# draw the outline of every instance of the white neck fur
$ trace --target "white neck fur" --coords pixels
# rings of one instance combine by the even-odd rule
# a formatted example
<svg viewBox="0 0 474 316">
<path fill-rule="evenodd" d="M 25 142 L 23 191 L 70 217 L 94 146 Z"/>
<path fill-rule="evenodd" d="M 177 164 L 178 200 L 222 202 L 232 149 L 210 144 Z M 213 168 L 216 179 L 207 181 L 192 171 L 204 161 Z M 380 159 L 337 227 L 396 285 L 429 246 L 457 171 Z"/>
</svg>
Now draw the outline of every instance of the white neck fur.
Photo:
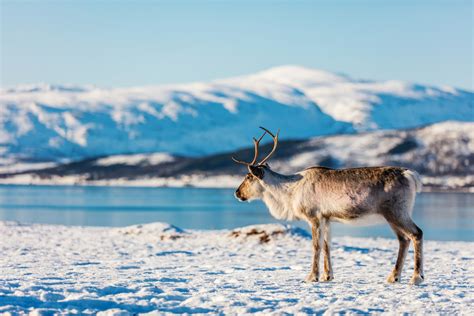
<svg viewBox="0 0 474 316">
<path fill-rule="evenodd" d="M 293 220 L 297 219 L 294 208 L 294 205 L 292 197 L 293 188 L 300 177 L 296 176 L 285 176 L 277 174 L 272 174 L 270 179 L 266 179 L 264 186 L 265 192 L 264 190 L 262 199 L 268 208 L 271 215 L 277 219 L 284 220 Z"/>
</svg>

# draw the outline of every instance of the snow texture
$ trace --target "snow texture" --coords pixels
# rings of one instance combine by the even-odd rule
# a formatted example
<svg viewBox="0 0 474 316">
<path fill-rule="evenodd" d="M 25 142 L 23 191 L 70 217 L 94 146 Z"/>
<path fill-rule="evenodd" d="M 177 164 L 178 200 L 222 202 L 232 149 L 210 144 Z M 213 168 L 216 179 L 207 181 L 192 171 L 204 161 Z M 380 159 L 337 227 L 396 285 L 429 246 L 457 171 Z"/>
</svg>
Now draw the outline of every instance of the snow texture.
<svg viewBox="0 0 474 316">
<path fill-rule="evenodd" d="M 448 120 L 473 121 L 473 93 L 449 87 L 432 87 L 397 81 L 378 82 L 353 79 L 347 76 L 295 66 L 282 66 L 251 75 L 202 83 L 107 89 L 86 86 L 82 87 L 49 85 L 45 84 L 20 86 L 1 90 L 0 95 L 0 155 L 21 160 L 45 160 L 76 159 L 121 154 L 160 152 L 189 156 L 198 156 L 236 149 L 247 145 L 248 139 L 254 136 L 254 127 L 263 126 L 275 130 L 279 128 L 283 131 L 282 139 L 305 139 L 313 136 L 371 130 L 408 128 Z"/>
<path fill-rule="evenodd" d="M 154 154 L 145 154 L 123 155 L 119 155 L 111 156 L 99 159 L 96 161 L 96 165 L 103 166 L 108 166 L 117 164 L 132 165 L 138 165 L 143 164 L 152 165 L 156 165 L 167 162 L 171 162 L 175 159 L 171 155 L 162 153 L 156 153 Z"/>
<path fill-rule="evenodd" d="M 55 313 L 72 314 L 126 315 L 135 314 L 159 315 L 180 313 L 221 314 L 332 314 L 336 313 L 355 314 L 379 313 L 400 314 L 470 314 L 474 308 L 474 248 L 472 243 L 426 241 L 425 246 L 425 282 L 420 286 L 410 286 L 408 281 L 413 269 L 413 254 L 410 250 L 401 284 L 387 284 L 385 280 L 395 261 L 398 242 L 394 239 L 380 239 L 343 237 L 334 239 L 332 255 L 336 278 L 332 282 L 308 284 L 301 282 L 310 268 L 311 242 L 307 233 L 303 230 L 277 224 L 246 227 L 232 231 L 185 231 L 164 223 L 158 223 L 120 228 L 75 227 L 45 225 L 26 225 L 9 222 L 0 222 L 0 250 L 0 312 L 17 314 L 46 315 Z"/>
<path fill-rule="evenodd" d="M 434 175 L 456 174 L 466 176 L 463 172 L 472 168 L 474 148 L 474 123 L 468 122 L 461 122 L 447 121 L 417 129 L 404 131 L 379 131 L 354 135 L 341 135 L 313 138 L 306 143 L 288 159 L 279 162 L 274 165 L 284 171 L 300 170 L 312 165 L 318 161 L 330 159 L 335 167 L 350 167 L 388 165 L 392 164 L 410 166 L 415 163 L 414 169 L 422 173 Z"/>
</svg>

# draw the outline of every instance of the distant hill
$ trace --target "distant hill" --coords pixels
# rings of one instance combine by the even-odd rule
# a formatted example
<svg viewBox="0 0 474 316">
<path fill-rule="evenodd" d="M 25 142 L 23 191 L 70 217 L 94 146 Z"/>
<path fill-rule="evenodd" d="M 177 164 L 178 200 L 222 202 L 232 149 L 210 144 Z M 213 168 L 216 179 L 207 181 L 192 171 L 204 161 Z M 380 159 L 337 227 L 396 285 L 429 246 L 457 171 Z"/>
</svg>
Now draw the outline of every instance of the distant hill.
<svg viewBox="0 0 474 316">
<path fill-rule="evenodd" d="M 404 130 L 376 131 L 350 135 L 323 136 L 305 140 L 295 140 L 281 141 L 277 151 L 270 162 L 273 169 L 282 173 L 296 172 L 305 168 L 316 165 L 337 168 L 363 166 L 392 165 L 409 167 L 421 173 L 425 188 L 429 190 L 455 190 L 474 191 L 474 123 L 449 121 L 420 128 Z M 124 155 L 92 158 L 76 162 L 51 166 L 41 166 L 35 170 L 20 171 L 12 169 L 0 171 L 0 183 L 35 184 L 82 184 L 105 185 L 181 186 L 222 187 L 234 187 L 240 182 L 247 170 L 231 160 L 231 155 L 248 160 L 253 154 L 253 146 L 243 149 L 201 157 L 180 156 L 163 153 Z M 260 147 L 262 153 L 270 150 L 272 144 L 268 143 Z"/>
<path fill-rule="evenodd" d="M 348 134 L 379 130 L 411 128 L 448 120 L 474 121 L 473 93 L 449 87 L 434 87 L 397 81 L 378 81 L 358 80 L 342 75 L 295 66 L 283 66 L 250 75 L 204 83 L 197 83 L 113 89 L 104 89 L 88 86 L 26 85 L 3 89 L 0 95 L 0 167 L 20 162 L 50 162 L 69 161 L 109 155 L 159 152 L 188 157 L 200 157 L 245 147 L 261 125 L 273 130 L 280 128 L 283 140 L 297 139 L 302 140 L 316 136 L 336 134 Z"/>
</svg>

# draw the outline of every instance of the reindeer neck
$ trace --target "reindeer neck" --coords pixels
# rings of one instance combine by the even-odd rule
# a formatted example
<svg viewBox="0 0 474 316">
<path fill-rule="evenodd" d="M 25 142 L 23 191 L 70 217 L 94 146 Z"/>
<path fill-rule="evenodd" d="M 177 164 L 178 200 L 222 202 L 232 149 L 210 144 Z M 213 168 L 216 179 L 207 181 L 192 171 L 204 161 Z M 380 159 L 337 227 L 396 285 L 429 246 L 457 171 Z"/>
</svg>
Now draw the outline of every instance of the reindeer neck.
<svg viewBox="0 0 474 316">
<path fill-rule="evenodd" d="M 294 187 L 302 177 L 302 176 L 298 174 L 288 175 L 277 173 L 273 171 L 267 171 L 268 173 L 264 186 L 268 190 L 276 194 L 277 192 L 281 194 L 290 193 Z"/>
<path fill-rule="evenodd" d="M 270 212 L 275 218 L 289 220 L 295 219 L 292 200 L 293 190 L 301 178 L 299 175 L 284 175 L 273 172 L 271 180 L 264 184 L 265 189 L 263 196 L 263 200 Z"/>
</svg>

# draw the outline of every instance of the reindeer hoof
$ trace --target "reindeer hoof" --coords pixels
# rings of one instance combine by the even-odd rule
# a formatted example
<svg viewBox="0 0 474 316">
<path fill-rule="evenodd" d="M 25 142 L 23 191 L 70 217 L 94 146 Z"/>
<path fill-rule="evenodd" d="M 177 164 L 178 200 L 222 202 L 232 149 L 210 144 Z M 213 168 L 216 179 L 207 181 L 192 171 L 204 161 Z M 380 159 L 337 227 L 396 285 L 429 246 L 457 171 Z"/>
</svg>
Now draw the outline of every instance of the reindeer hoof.
<svg viewBox="0 0 474 316">
<path fill-rule="evenodd" d="M 332 281 L 334 279 L 332 274 L 326 274 L 328 275 L 323 275 L 321 280 L 326 282 L 328 281 Z"/>
<path fill-rule="evenodd" d="M 424 280 L 424 276 L 420 275 L 413 275 L 413 276 L 410 281 L 410 284 L 415 285 L 420 285 Z"/>
<path fill-rule="evenodd" d="M 318 276 L 312 273 L 311 273 L 306 277 L 305 282 L 307 283 L 318 282 Z"/>
<path fill-rule="evenodd" d="M 400 277 L 395 275 L 391 275 L 387 278 L 387 282 L 390 283 L 399 283 L 400 281 Z"/>
</svg>

